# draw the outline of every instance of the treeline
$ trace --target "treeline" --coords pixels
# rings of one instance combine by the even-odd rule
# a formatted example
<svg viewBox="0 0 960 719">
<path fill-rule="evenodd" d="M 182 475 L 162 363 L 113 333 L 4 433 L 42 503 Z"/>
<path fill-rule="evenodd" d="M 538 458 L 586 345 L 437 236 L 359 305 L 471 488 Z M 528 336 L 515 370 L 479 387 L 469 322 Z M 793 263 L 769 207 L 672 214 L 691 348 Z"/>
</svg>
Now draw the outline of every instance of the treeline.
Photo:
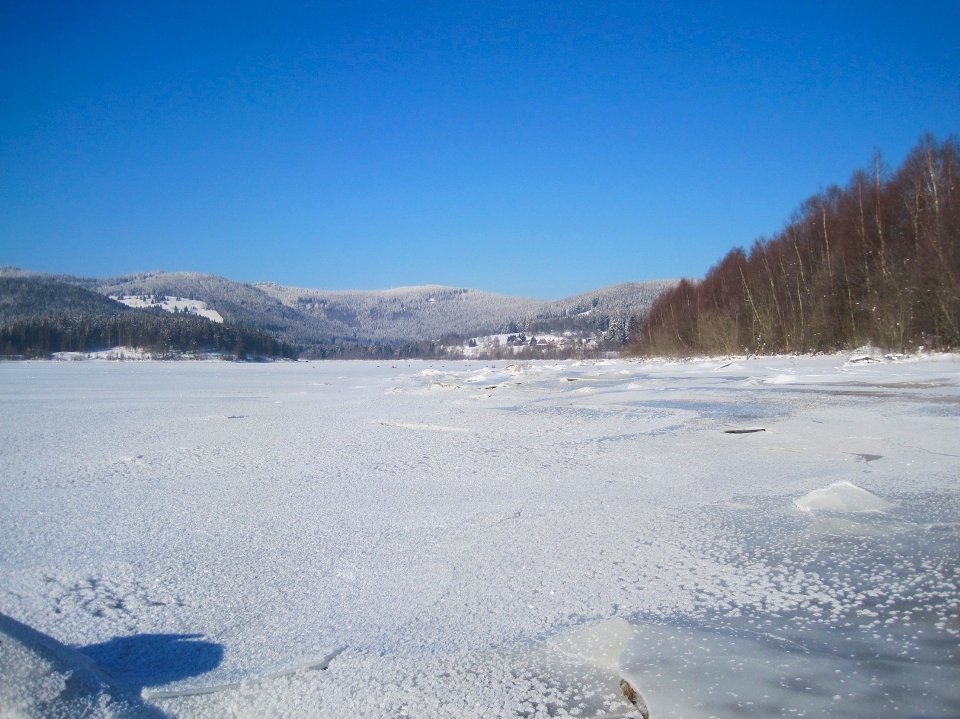
<svg viewBox="0 0 960 719">
<path fill-rule="evenodd" d="M 300 357 L 307 359 L 359 359 L 382 360 L 423 359 L 450 359 L 463 354 L 452 350 L 453 346 L 461 345 L 467 340 L 459 335 L 445 335 L 437 340 L 425 340 L 417 342 L 364 342 L 353 340 L 341 340 L 333 339 L 325 343 L 314 344 L 301 350 Z"/>
<path fill-rule="evenodd" d="M 163 313 L 159 311 L 130 311 L 107 316 L 69 314 L 52 317 L 39 317 L 21 320 L 0 328 L 0 356 L 26 358 L 46 358 L 56 352 L 85 352 L 121 347 L 127 347 L 148 351 L 159 357 L 172 355 L 214 352 L 240 359 L 259 359 L 296 358 L 297 354 L 290 345 L 276 340 L 266 332 L 212 322 L 204 318 Z"/>
<path fill-rule="evenodd" d="M 940 143 L 928 135 L 909 153 L 902 166 L 892 174 L 885 173 L 878 156 L 871 170 L 855 172 L 846 188 L 832 187 L 806 201 L 783 231 L 770 239 L 757 239 L 749 253 L 740 248 L 731 251 L 698 282 L 687 280 L 660 296 L 634 337 L 634 348 L 642 354 L 661 355 L 816 352 L 849 349 L 870 342 L 881 348 L 900 351 L 956 348 L 960 343 L 960 147 L 955 137 Z"/>
<path fill-rule="evenodd" d="M 358 359 L 383 361 L 415 359 L 432 360 L 457 360 L 466 358 L 465 348 L 476 346 L 469 344 L 469 339 L 461 335 L 448 334 L 439 339 L 397 343 L 345 341 L 335 340 L 306 347 L 299 352 L 299 358 L 321 360 L 325 359 L 346 360 Z M 609 332 L 598 333 L 591 342 L 577 337 L 563 345 L 527 343 L 520 347 L 509 345 L 486 347 L 475 353 L 471 352 L 471 357 L 480 360 L 582 359 L 605 357 L 611 352 L 619 353 L 625 348 L 628 324 L 619 322 L 609 323 Z"/>
</svg>

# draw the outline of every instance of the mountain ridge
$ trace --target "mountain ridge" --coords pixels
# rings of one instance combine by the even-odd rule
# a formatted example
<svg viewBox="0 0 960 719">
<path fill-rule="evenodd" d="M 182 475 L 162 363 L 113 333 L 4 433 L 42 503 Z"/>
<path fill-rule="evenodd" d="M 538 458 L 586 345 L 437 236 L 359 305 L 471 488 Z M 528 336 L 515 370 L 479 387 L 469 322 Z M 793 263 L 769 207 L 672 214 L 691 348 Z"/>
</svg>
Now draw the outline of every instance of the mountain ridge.
<svg viewBox="0 0 960 719">
<path fill-rule="evenodd" d="M 205 273 L 152 271 L 101 278 L 89 278 L 33 272 L 13 267 L 2 267 L 0 277 L 35 276 L 84 287 L 105 296 L 165 295 L 203 301 L 230 323 L 269 331 L 286 342 L 303 347 L 350 343 L 365 345 L 380 343 L 394 345 L 511 331 L 565 331 L 580 335 L 607 332 L 612 325 L 622 326 L 618 337 L 631 322 L 644 316 L 658 295 L 676 284 L 674 280 L 618 284 L 558 300 L 542 300 L 498 294 L 469 288 L 440 285 L 411 286 L 378 290 L 328 290 L 287 286 L 272 282 L 244 283 Z"/>
</svg>

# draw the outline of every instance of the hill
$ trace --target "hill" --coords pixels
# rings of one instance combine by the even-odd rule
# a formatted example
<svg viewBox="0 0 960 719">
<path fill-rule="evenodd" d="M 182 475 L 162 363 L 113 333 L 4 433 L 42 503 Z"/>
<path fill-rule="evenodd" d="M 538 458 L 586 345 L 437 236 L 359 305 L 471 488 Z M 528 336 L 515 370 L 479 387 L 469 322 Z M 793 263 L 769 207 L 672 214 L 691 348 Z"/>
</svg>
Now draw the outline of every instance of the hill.
<svg viewBox="0 0 960 719">
<path fill-rule="evenodd" d="M 332 336 L 349 337 L 359 340 L 390 342 L 417 341 L 436 339 L 444 335 L 468 333 L 477 329 L 497 326 L 529 313 L 537 306 L 536 301 L 462 288 L 435 286 L 408 287 L 374 291 L 334 291 L 286 287 L 270 283 L 259 283 L 257 287 L 313 323 L 317 330 Z"/>
<path fill-rule="evenodd" d="M 297 312 L 316 321 L 318 327 L 332 328 L 337 335 L 379 341 L 422 341 L 451 335 L 464 336 L 500 331 L 516 331 L 575 330 L 583 332 L 606 330 L 612 320 L 643 316 L 662 290 L 673 285 L 670 281 L 626 283 L 558 301 L 545 301 L 502 295 L 464 288 L 433 286 L 408 287 L 376 291 L 332 291 L 285 287 L 270 283 L 261 283 L 256 286 Z"/>
<path fill-rule="evenodd" d="M 165 313 L 159 309 L 132 309 L 117 301 L 81 286 L 42 276 L 26 276 L 21 272 L 11 271 L 0 277 L 0 357 L 46 357 L 55 352 L 88 352 L 124 347 L 147 351 L 156 356 L 214 352 L 239 358 L 257 358 L 294 357 L 291 346 L 278 341 L 262 330 L 238 327 L 194 315 Z"/>
<path fill-rule="evenodd" d="M 0 326 L 9 326 L 18 322 L 40 319 L 50 319 L 69 314 L 100 318 L 119 314 L 127 310 L 122 304 L 100 294 L 73 284 L 37 276 L 11 275 L 0 276 Z"/>
</svg>

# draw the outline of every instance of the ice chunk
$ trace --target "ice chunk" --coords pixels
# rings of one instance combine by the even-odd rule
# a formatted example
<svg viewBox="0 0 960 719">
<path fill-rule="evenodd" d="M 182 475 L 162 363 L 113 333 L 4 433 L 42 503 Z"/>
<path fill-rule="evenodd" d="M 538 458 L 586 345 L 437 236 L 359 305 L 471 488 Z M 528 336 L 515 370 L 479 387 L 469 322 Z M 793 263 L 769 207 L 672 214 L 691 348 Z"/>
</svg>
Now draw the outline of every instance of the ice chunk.
<svg viewBox="0 0 960 719">
<path fill-rule="evenodd" d="M 812 491 L 795 501 L 796 506 L 805 511 L 815 510 L 829 512 L 863 512 L 882 511 L 894 506 L 877 496 L 847 481 L 840 481 L 823 488 Z"/>
<path fill-rule="evenodd" d="M 440 381 L 433 381 L 430 386 L 430 390 L 439 391 L 447 391 L 457 389 L 457 387 L 455 384 L 439 382 Z"/>
<path fill-rule="evenodd" d="M 613 673 L 619 673 L 619 657 L 631 640 L 633 631 L 631 625 L 623 618 L 612 618 L 594 626 L 557 639 L 553 645 L 566 654 L 582 659 Z"/>
<path fill-rule="evenodd" d="M 519 374 L 526 374 L 528 369 L 529 369 L 529 365 L 519 364 L 509 364 L 504 367 L 504 371 Z"/>
<path fill-rule="evenodd" d="M 267 674 L 261 677 L 246 680 L 243 684 L 233 683 L 169 690 L 144 690 L 142 694 L 145 699 L 165 699 L 190 696 L 198 696 L 241 688 L 241 686 L 251 687 L 272 680 L 312 671 L 325 670 L 329 667 L 330 662 L 348 648 L 344 646 L 336 649 L 320 659 L 304 663 L 288 668 Z"/>
<path fill-rule="evenodd" d="M 869 344 L 858 348 L 853 352 L 845 364 L 848 365 L 880 363 L 884 361 L 883 353 L 879 349 Z"/>
<path fill-rule="evenodd" d="M 797 380 L 794 376 L 785 374 L 776 374 L 778 375 L 761 380 L 767 384 L 771 384 L 775 385 L 793 383 Z"/>
</svg>

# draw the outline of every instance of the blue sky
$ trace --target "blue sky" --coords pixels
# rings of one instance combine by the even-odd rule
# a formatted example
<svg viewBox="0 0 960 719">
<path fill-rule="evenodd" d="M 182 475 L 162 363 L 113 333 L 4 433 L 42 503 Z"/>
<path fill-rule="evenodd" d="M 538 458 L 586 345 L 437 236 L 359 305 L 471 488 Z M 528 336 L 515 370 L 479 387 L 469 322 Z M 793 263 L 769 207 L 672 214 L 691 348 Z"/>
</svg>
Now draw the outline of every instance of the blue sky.
<svg viewBox="0 0 960 719">
<path fill-rule="evenodd" d="M 7 0 L 0 13 L 0 264 L 96 277 L 156 269 L 210 272 L 234 279 L 323 288 L 369 289 L 435 283 L 553 299 L 624 281 L 701 275 L 730 248 L 776 232 L 805 198 L 868 164 L 876 149 L 895 167 L 924 131 L 942 138 L 960 129 L 960 4 L 954 2 L 868 3 L 193 3 L 50 3 Z"/>
</svg>

